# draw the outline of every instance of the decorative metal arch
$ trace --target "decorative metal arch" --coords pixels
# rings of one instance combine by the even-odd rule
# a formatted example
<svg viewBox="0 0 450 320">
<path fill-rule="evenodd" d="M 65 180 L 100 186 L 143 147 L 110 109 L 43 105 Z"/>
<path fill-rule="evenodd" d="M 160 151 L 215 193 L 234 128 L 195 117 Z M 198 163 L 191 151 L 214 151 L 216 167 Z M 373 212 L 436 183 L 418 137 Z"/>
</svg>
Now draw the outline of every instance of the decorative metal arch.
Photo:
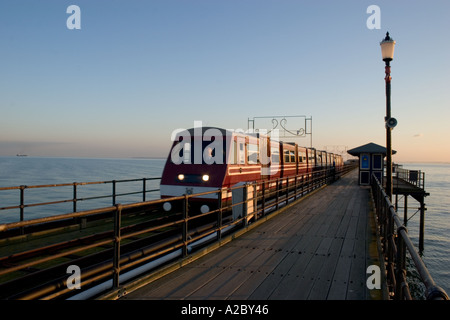
<svg viewBox="0 0 450 320">
<path fill-rule="evenodd" d="M 310 145 L 312 148 L 312 116 L 308 117 L 303 115 L 299 115 L 297 116 L 267 116 L 248 118 L 248 129 L 254 132 L 258 132 L 264 129 L 269 136 L 273 130 L 278 129 L 278 138 L 302 138 L 310 135 Z M 265 123 L 261 126 L 258 127 L 256 124 L 256 120 L 262 120 L 263 123 L 265 121 L 261 119 L 266 119 Z M 288 119 L 294 121 L 290 121 L 288 125 Z M 272 125 L 270 129 L 268 125 Z"/>
</svg>

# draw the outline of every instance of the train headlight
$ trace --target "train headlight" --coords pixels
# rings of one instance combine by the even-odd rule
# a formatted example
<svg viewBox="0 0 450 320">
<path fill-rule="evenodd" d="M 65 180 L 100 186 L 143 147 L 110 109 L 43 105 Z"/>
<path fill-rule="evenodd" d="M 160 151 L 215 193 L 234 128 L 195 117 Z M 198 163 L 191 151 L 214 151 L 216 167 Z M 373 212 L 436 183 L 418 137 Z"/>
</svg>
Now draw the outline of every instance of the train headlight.
<svg viewBox="0 0 450 320">
<path fill-rule="evenodd" d="M 182 181 L 182 179 L 183 181 L 185 177 L 184 174 L 179 174 L 178 176 L 178 180 Z"/>
<path fill-rule="evenodd" d="M 202 177 L 202 180 L 206 182 L 209 181 L 209 177 L 210 178 L 208 174 L 204 174 Z"/>
</svg>

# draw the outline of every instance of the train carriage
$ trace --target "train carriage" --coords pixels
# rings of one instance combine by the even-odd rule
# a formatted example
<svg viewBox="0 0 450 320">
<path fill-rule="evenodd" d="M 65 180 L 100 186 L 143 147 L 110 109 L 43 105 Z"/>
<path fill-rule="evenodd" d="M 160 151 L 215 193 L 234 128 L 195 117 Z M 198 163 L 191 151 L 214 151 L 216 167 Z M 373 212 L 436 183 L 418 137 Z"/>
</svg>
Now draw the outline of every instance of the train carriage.
<svg viewBox="0 0 450 320">
<path fill-rule="evenodd" d="M 323 169 L 337 163 L 336 158 L 332 159 L 333 155 L 325 152 L 299 146 L 294 143 L 285 143 L 274 140 L 264 135 L 239 132 L 212 127 L 199 127 L 186 130 L 179 131 L 174 138 L 162 175 L 160 189 L 162 198 L 181 196 L 187 194 L 196 194 L 220 190 L 222 201 L 230 203 L 232 193 L 227 189 L 248 183 L 270 180 L 265 187 L 273 188 L 277 186 L 276 179 L 280 178 L 293 177 L 287 179 L 290 186 L 296 180 L 294 176 Z M 194 197 L 190 203 L 197 211 L 206 212 L 216 208 L 218 204 L 219 192 Z M 171 204 L 167 202 L 163 205 L 165 210 L 171 210 Z"/>
</svg>

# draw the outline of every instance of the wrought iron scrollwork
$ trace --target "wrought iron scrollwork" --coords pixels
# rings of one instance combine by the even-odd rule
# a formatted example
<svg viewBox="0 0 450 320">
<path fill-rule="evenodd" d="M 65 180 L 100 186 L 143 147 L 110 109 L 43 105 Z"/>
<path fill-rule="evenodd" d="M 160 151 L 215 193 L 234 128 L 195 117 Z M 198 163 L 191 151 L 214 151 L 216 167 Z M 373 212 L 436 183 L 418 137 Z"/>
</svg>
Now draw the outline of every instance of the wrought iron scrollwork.
<svg viewBox="0 0 450 320">
<path fill-rule="evenodd" d="M 261 125 L 267 127 L 263 130 L 270 136 L 274 131 L 274 130 L 278 130 L 278 138 L 298 138 L 305 137 L 310 134 L 311 138 L 311 145 L 312 143 L 312 117 L 307 118 L 306 116 L 267 116 L 265 117 L 255 117 L 251 119 L 249 117 L 248 121 L 249 129 L 253 129 L 254 132 L 262 132 L 262 129 L 255 126 L 255 119 L 267 119 L 265 124 Z M 250 127 L 250 123 L 252 123 L 252 128 Z M 288 119 L 294 121 L 289 121 L 288 125 Z M 270 125 L 272 127 L 269 130 Z"/>
</svg>

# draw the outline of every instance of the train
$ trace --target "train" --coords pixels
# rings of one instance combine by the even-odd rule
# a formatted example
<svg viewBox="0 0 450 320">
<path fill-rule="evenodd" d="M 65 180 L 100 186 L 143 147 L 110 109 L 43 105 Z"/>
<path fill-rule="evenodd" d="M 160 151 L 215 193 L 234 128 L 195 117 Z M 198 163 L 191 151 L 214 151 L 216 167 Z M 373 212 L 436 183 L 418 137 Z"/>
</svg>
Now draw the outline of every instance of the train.
<svg viewBox="0 0 450 320">
<path fill-rule="evenodd" d="M 174 134 L 172 145 L 164 167 L 160 184 L 161 199 L 222 190 L 221 201 L 228 203 L 231 201 L 231 192 L 226 191 L 231 188 L 245 184 L 266 181 L 272 181 L 281 178 L 286 180 L 302 174 L 312 174 L 320 170 L 329 169 L 339 170 L 344 165 L 342 156 L 310 147 L 302 147 L 296 143 L 279 141 L 261 133 L 251 133 L 214 127 L 197 127 L 189 129 L 181 130 Z M 201 213 L 205 213 L 217 207 L 219 196 L 217 192 L 193 198 L 191 202 Z M 169 211 L 174 210 L 171 202 L 164 202 L 164 210 Z M 271 183 L 270 188 L 275 184 Z"/>
</svg>

